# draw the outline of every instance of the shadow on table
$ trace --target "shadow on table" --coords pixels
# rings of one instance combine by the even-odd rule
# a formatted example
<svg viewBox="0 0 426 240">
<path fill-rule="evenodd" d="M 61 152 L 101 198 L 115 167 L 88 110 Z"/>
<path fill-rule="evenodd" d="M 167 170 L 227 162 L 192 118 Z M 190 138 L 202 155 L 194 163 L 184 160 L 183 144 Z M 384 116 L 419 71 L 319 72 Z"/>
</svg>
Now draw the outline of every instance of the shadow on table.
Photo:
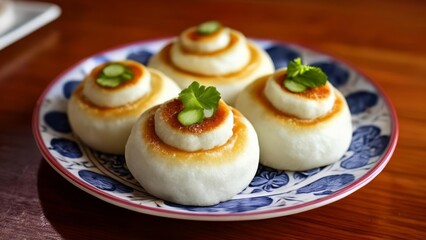
<svg viewBox="0 0 426 240">
<path fill-rule="evenodd" d="M 366 209 L 366 212 L 348 211 L 352 206 L 353 202 L 340 200 L 338 204 L 332 204 L 310 211 L 289 216 L 254 221 L 214 222 L 182 220 L 158 217 L 131 211 L 105 202 L 81 190 L 70 183 L 56 172 L 46 161 L 42 160 L 40 164 L 37 179 L 38 194 L 44 215 L 57 233 L 64 239 L 182 239 L 281 239 L 285 238 L 298 239 L 302 237 L 321 239 L 328 239 L 332 236 L 345 239 L 354 237 L 356 232 L 362 236 L 376 226 L 372 222 L 377 221 L 377 217 Z M 359 232 L 359 228 L 364 229 L 365 233 Z M 364 199 L 354 201 L 364 201 Z"/>
<path fill-rule="evenodd" d="M 212 222 L 192 221 L 172 219 L 157 217 L 135 212 L 110 204 L 88 194 L 74 186 L 58 174 L 54 170 L 44 159 L 40 165 L 38 173 L 38 192 L 42 208 L 45 216 L 56 231 L 65 239 L 160 239 L 172 237 L 174 239 L 210 239 L 214 238 L 227 239 L 234 239 L 235 237 L 247 239 L 258 239 L 259 236 L 264 236 L 261 229 L 258 230 L 259 235 L 253 234 L 253 228 L 258 225 L 259 221 L 231 222 Z M 267 225 L 270 220 L 262 220 L 260 226 Z M 285 225 L 285 217 L 280 219 Z M 251 232 L 244 228 L 252 228 Z M 204 236 L 209 232 L 209 237 Z"/>
</svg>

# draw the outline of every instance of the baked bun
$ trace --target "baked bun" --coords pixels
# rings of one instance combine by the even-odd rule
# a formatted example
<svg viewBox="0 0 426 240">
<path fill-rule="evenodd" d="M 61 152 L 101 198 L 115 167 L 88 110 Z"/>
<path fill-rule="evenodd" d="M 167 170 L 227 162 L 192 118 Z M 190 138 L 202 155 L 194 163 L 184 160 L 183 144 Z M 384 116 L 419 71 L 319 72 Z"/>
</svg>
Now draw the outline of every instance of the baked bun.
<svg viewBox="0 0 426 240">
<path fill-rule="evenodd" d="M 286 74 L 286 69 L 279 69 L 276 73 L 258 79 L 244 90 L 239 96 L 235 106 L 250 120 L 257 132 L 260 146 L 260 161 L 263 165 L 278 169 L 296 171 L 301 171 L 330 164 L 339 160 L 347 150 L 351 141 L 352 134 L 351 115 L 345 99 L 340 92 L 329 83 L 323 86 L 309 89 L 302 93 L 290 92 L 282 83 Z"/>
<path fill-rule="evenodd" d="M 166 76 L 160 72 L 156 70 L 148 68 L 137 62 L 128 60 L 118 62 L 102 64 L 93 69 L 89 75 L 84 80 L 76 89 L 71 96 L 68 106 L 68 115 L 70 123 L 74 133 L 88 146 L 99 151 L 116 154 L 124 154 L 125 145 L 133 125 L 142 113 L 147 109 L 153 106 L 175 97 L 179 94 L 180 90 L 178 86 Z M 133 78 L 115 87 L 106 87 L 99 84 L 97 80 L 106 66 L 117 63 L 129 69 L 133 72 Z"/>
<path fill-rule="evenodd" d="M 194 81 L 196 81 L 203 85 L 215 86 L 221 92 L 223 100 L 229 104 L 233 105 L 237 95 L 241 90 L 255 79 L 266 74 L 271 74 L 274 70 L 274 66 L 272 61 L 266 52 L 251 41 L 247 40 L 243 34 L 235 30 L 219 25 L 215 32 L 208 34 L 199 34 L 200 27 L 192 27 L 186 30 L 175 40 L 167 45 L 158 53 L 151 58 L 148 66 L 158 69 L 176 81 L 180 87 L 184 88 Z"/>
<path fill-rule="evenodd" d="M 129 170 L 146 191 L 159 198 L 176 203 L 188 205 L 201 206 L 213 205 L 230 199 L 248 186 L 256 172 L 259 160 L 259 146 L 255 130 L 246 118 L 239 112 L 221 101 L 215 114 L 199 123 L 184 127 L 177 119 L 178 114 L 183 108 L 182 102 L 178 99 L 173 99 L 161 105 L 153 107 L 142 115 L 133 128 L 126 146 L 125 158 Z"/>
</svg>

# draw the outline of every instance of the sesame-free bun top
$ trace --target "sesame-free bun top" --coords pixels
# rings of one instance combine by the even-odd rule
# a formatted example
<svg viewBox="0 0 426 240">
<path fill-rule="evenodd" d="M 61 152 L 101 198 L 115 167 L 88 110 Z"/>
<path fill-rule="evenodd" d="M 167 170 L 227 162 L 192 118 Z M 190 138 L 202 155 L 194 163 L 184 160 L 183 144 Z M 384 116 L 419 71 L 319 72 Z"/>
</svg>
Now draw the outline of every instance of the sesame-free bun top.
<svg viewBox="0 0 426 240">
<path fill-rule="evenodd" d="M 233 104 L 238 93 L 246 86 L 256 78 L 274 72 L 274 66 L 271 59 L 266 52 L 251 41 L 247 40 L 243 34 L 237 31 L 227 27 L 222 26 L 212 34 L 202 35 L 197 34 L 197 27 L 191 27 L 181 33 L 177 39 L 169 43 L 158 53 L 153 56 L 148 65 L 149 66 L 160 70 L 173 79 L 183 88 L 189 85 L 191 82 L 196 81 L 203 85 L 209 85 L 217 87 L 219 91 L 222 95 L 222 99 L 229 104 Z"/>
<path fill-rule="evenodd" d="M 260 162 L 267 166 L 278 169 L 300 171 L 322 166 L 338 161 L 344 154 L 349 146 L 352 135 L 352 129 L 350 112 L 345 99 L 340 92 L 328 83 L 321 87 L 310 89 L 302 93 L 294 93 L 287 90 L 282 83 L 285 77 L 286 69 L 279 69 L 276 73 L 258 79 L 244 90 L 238 97 L 236 106 L 252 123 L 258 133 L 260 148 Z"/>
<path fill-rule="evenodd" d="M 148 68 L 137 62 L 129 60 L 117 61 L 130 69 L 134 74 L 133 78 L 114 88 L 107 88 L 100 85 L 96 82 L 101 70 L 109 63 L 102 64 L 93 69 L 76 89 L 73 93 L 68 104 L 68 115 L 70 123 L 74 133 L 87 145 L 96 150 L 109 153 L 119 154 L 123 154 L 125 145 L 131 129 L 133 125 L 138 118 L 146 109 L 170 99 L 176 97 L 181 90 L 175 83 L 162 73 L 156 70 Z"/>
<path fill-rule="evenodd" d="M 156 133 L 164 143 L 185 151 L 192 152 L 202 150 L 206 150 L 225 144 L 232 135 L 233 131 L 234 120 L 233 111 L 222 101 L 220 101 L 216 112 L 212 117 L 204 119 L 202 124 L 194 124 L 187 127 L 183 126 L 177 119 L 177 115 L 183 108 L 181 101 L 177 99 L 175 99 L 160 106 L 155 115 L 155 129 Z"/>
<path fill-rule="evenodd" d="M 248 186 L 255 174 L 259 160 L 259 149 L 257 137 L 254 129 L 248 120 L 236 110 L 221 101 L 215 116 L 190 126 L 181 126 L 177 119 L 177 115 L 183 107 L 179 100 L 175 99 L 152 108 L 144 113 L 134 126 L 126 146 L 125 158 L 129 170 L 147 192 L 162 199 L 181 204 L 203 206 L 211 205 L 228 200 Z M 158 125 L 166 126 L 158 129 Z M 190 145 L 195 143 L 195 147 Z"/>
<path fill-rule="evenodd" d="M 283 69 L 279 69 L 266 81 L 264 89 L 264 95 L 273 106 L 280 112 L 295 116 L 296 118 L 310 120 L 320 117 L 330 112 L 334 105 L 336 98 L 333 86 L 327 81 L 325 85 L 309 89 L 302 93 L 296 93 L 292 92 L 285 87 L 282 82 L 285 77 L 286 71 Z"/>
</svg>

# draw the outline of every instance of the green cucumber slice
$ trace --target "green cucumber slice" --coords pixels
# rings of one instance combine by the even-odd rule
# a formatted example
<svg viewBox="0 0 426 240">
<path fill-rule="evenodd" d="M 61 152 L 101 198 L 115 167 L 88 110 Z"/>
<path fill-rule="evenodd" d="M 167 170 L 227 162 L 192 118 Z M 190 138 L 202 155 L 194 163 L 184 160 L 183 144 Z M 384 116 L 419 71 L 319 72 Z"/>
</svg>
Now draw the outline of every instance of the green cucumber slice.
<svg viewBox="0 0 426 240">
<path fill-rule="evenodd" d="M 199 25 L 197 29 L 197 33 L 201 35 L 208 35 L 213 33 L 217 31 L 221 26 L 221 25 L 219 22 L 215 21 L 209 21 L 204 23 L 203 23 Z"/>
<path fill-rule="evenodd" d="M 130 71 L 126 71 L 120 76 L 125 80 L 131 80 L 133 77 L 133 73 Z"/>
<path fill-rule="evenodd" d="M 121 82 L 119 78 L 111 78 L 99 77 L 101 78 L 97 78 L 96 81 L 98 84 L 104 87 L 108 87 L 113 88 L 118 86 Z"/>
<path fill-rule="evenodd" d="M 111 64 L 107 66 L 103 69 L 103 73 L 104 73 L 106 77 L 116 77 L 124 73 L 126 69 L 125 68 L 123 65 L 114 63 L 116 64 Z"/>
<path fill-rule="evenodd" d="M 307 87 L 292 80 L 288 79 L 287 78 L 284 82 L 285 87 L 289 90 L 289 91 L 298 93 L 301 92 L 305 91 Z"/>
<path fill-rule="evenodd" d="M 185 109 L 178 114 L 178 120 L 182 125 L 187 126 L 197 123 L 203 120 L 204 116 L 204 114 L 203 109 Z"/>
</svg>

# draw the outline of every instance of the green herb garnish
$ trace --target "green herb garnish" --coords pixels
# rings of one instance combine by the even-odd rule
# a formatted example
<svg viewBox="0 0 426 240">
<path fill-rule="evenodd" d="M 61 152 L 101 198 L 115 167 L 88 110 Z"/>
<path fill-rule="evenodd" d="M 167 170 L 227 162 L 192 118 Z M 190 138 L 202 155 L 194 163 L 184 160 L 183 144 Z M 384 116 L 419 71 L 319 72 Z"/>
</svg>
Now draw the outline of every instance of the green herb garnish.
<svg viewBox="0 0 426 240">
<path fill-rule="evenodd" d="M 131 70 L 124 65 L 120 63 L 112 63 L 108 64 L 104 67 L 96 80 L 96 82 L 100 85 L 104 87 L 113 88 L 118 86 L 124 82 L 129 80 L 133 78 L 134 74 Z"/>
<path fill-rule="evenodd" d="M 197 34 L 202 35 L 209 35 L 219 30 L 221 28 L 222 24 L 216 21 L 208 21 L 201 24 L 197 27 Z"/>
<path fill-rule="evenodd" d="M 299 57 L 288 63 L 287 70 L 287 75 L 284 81 L 284 86 L 289 90 L 293 92 L 303 92 L 308 88 L 312 88 L 322 86 L 326 84 L 327 80 L 327 76 L 320 68 L 312 66 L 304 65 Z"/>
<path fill-rule="evenodd" d="M 194 81 L 188 88 L 182 90 L 178 97 L 184 105 L 184 109 L 178 114 L 178 120 L 182 125 L 187 126 L 197 123 L 201 122 L 206 117 L 206 113 L 208 113 L 209 117 L 213 116 L 216 111 L 218 107 L 219 101 L 221 97 L 220 94 L 215 87 L 210 86 L 208 87 L 200 85 L 199 83 Z"/>
</svg>

